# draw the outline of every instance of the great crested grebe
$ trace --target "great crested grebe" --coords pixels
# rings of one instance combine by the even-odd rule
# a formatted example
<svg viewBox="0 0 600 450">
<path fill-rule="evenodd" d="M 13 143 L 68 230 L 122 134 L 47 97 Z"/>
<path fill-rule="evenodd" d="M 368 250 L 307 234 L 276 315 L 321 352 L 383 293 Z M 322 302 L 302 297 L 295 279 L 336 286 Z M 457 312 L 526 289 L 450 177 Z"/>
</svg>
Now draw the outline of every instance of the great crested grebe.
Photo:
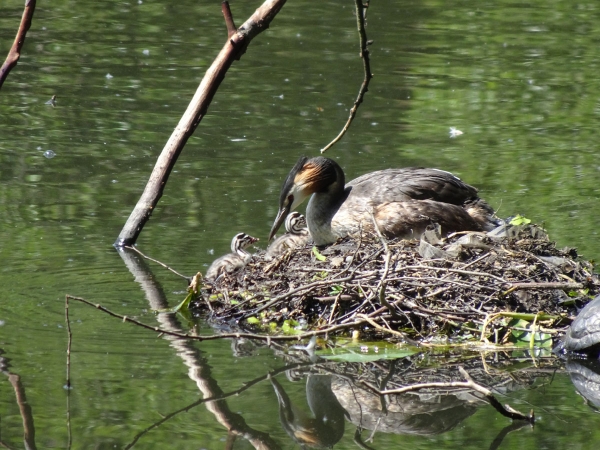
<svg viewBox="0 0 600 450">
<path fill-rule="evenodd" d="M 206 278 L 215 280 L 224 273 L 231 273 L 243 267 L 249 263 L 252 257 L 245 249 L 252 244 L 260 240 L 244 233 L 238 233 L 233 238 L 231 242 L 231 247 L 232 253 L 220 257 L 215 260 L 208 269 L 206 273 Z"/>
<path fill-rule="evenodd" d="M 310 235 L 307 226 L 306 219 L 303 215 L 296 211 L 294 211 L 289 214 L 285 220 L 285 226 L 287 233 L 275 239 L 269 246 L 266 252 L 265 259 L 270 260 L 284 253 L 290 249 L 298 248 L 304 246 L 310 239 Z"/>
<path fill-rule="evenodd" d="M 345 184 L 344 172 L 336 162 L 326 157 L 301 157 L 288 175 L 281 190 L 278 213 L 270 233 L 270 240 L 289 212 L 311 195 L 306 211 L 308 228 L 315 245 L 333 244 L 339 238 L 365 231 L 373 230 L 373 216 L 380 231 L 389 237 L 418 238 L 430 223 L 439 223 L 444 234 L 456 231 L 489 231 L 499 224 L 492 208 L 477 196 L 477 190 L 450 173 L 438 169 L 418 168 L 388 169 L 365 174 Z"/>
</svg>

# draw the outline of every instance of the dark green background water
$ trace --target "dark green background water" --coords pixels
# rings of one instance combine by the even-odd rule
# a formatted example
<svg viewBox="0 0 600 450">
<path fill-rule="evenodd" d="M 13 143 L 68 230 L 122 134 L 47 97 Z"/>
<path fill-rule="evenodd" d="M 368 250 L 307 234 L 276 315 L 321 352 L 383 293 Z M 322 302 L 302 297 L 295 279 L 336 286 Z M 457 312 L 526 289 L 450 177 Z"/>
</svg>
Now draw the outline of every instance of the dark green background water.
<svg viewBox="0 0 600 450">
<path fill-rule="evenodd" d="M 33 410 L 39 448 L 64 448 L 67 444 L 66 422 L 64 296 L 69 292 L 154 325 L 157 321 L 143 292 L 111 245 L 140 195 L 158 155 L 226 37 L 219 1 L 79 1 L 39 1 L 19 65 L 11 72 L 0 93 L 0 346 L 11 361 L 11 372 L 20 374 Z M 589 259 L 600 258 L 597 226 L 600 166 L 596 130 L 600 120 L 600 11 L 596 2 L 426 1 L 373 1 L 367 17 L 374 80 L 349 134 L 328 153 L 344 167 L 349 179 L 371 170 L 416 165 L 448 169 L 479 188 L 482 196 L 504 216 L 520 213 L 545 226 L 559 246 L 573 246 Z M 244 57 L 231 68 L 206 116 L 180 157 L 161 202 L 138 240 L 139 248 L 187 274 L 203 271 L 215 256 L 227 252 L 232 235 L 242 230 L 265 240 L 276 211 L 281 182 L 299 155 L 313 155 L 340 131 L 363 78 L 352 1 L 290 0 L 266 32 L 253 41 Z M 169 342 L 80 305 L 74 305 L 73 384 L 70 407 L 73 448 L 121 448 L 153 421 L 199 398 L 198 389 Z M 568 441 L 581 448 L 597 448 L 599 418 L 576 396 L 567 376 L 561 375 L 546 389 L 519 393 L 517 406 L 542 406 L 540 426 L 508 437 L 503 448 L 566 448 Z M 223 448 L 227 431 L 203 405 L 155 430 L 136 445 L 142 448 Z M 485 448 L 507 422 L 485 407 L 452 432 L 432 438 L 379 435 L 376 447 Z M 281 364 L 267 349 L 254 358 L 233 358 L 228 341 L 197 344 L 224 391 Z M 293 447 L 277 422 L 277 405 L 271 386 L 263 383 L 228 404 L 251 425 L 271 434 L 283 447 Z M 17 447 L 22 436 L 22 423 L 10 384 L 0 380 L 0 439 Z M 0 59 L 9 51 L 22 13 L 23 2 L 2 0 L 0 4 Z M 171 306 L 182 300 L 185 282 L 158 268 L 157 277 Z M 239 25 L 260 5 L 259 1 L 232 1 L 232 10 Z M 351 429 L 337 448 L 354 448 Z M 450 126 L 465 132 L 457 139 L 449 139 Z M 55 93 L 57 107 L 43 104 Z M 43 156 L 47 149 L 57 153 L 52 159 Z"/>
</svg>

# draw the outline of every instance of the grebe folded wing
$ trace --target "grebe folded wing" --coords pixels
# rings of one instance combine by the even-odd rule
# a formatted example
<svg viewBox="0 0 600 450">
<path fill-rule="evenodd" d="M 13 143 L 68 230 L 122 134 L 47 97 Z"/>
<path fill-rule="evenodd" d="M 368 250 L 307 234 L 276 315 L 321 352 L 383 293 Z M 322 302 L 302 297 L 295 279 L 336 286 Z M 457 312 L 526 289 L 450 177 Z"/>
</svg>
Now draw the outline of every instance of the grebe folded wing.
<svg viewBox="0 0 600 450">
<path fill-rule="evenodd" d="M 448 172 L 436 169 L 413 167 L 414 168 L 389 169 L 368 173 L 350 181 L 345 185 L 352 188 L 348 196 L 353 197 L 368 197 L 371 203 L 380 203 L 394 201 L 421 200 L 429 199 L 459 205 L 468 199 L 477 197 L 477 189 L 465 183 L 457 177 Z"/>
<path fill-rule="evenodd" d="M 372 228 L 374 216 L 379 228 L 389 236 L 418 237 L 427 225 L 435 222 L 440 224 L 445 233 L 452 231 L 479 231 L 491 228 L 497 221 L 492 208 L 477 196 L 477 190 L 450 173 L 441 170 L 420 168 L 388 169 L 366 174 L 346 184 L 344 172 L 336 162 L 328 158 L 320 157 L 311 158 L 301 157 L 288 175 L 281 189 L 279 211 L 270 233 L 270 240 L 289 212 L 311 196 L 306 211 L 306 217 L 309 230 L 315 244 L 323 245 L 335 242 L 338 238 L 353 234 L 362 229 Z"/>
</svg>

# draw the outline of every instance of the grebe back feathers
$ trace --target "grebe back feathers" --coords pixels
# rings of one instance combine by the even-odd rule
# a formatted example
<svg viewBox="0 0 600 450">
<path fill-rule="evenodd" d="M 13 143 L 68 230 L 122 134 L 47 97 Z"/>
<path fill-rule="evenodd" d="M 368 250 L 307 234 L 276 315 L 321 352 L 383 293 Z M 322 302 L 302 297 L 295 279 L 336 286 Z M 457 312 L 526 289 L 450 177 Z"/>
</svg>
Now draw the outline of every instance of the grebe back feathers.
<svg viewBox="0 0 600 450">
<path fill-rule="evenodd" d="M 372 214 L 382 232 L 391 237 L 418 237 L 431 222 L 439 223 L 446 234 L 453 231 L 480 231 L 492 229 L 497 223 L 492 208 L 477 196 L 477 190 L 450 173 L 438 169 L 418 168 L 388 169 L 365 174 L 345 184 L 344 172 L 336 162 L 328 158 L 320 157 L 309 158 L 301 157 L 287 176 L 281 191 L 279 212 L 271 231 L 270 239 L 284 220 L 286 215 L 312 194 L 306 212 L 308 227 L 316 245 L 323 245 L 335 242 L 338 238 L 373 228 Z"/>
</svg>

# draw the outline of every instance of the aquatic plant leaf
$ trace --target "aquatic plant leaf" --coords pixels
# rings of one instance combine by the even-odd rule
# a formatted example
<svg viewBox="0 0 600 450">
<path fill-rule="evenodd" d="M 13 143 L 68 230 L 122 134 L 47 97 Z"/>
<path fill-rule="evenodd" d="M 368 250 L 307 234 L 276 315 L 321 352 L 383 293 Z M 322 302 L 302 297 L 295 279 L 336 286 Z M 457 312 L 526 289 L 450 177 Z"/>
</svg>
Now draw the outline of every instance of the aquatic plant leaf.
<svg viewBox="0 0 600 450">
<path fill-rule="evenodd" d="M 398 359 L 407 357 L 419 352 L 418 348 L 412 347 L 399 347 L 386 342 L 364 342 L 362 343 L 353 341 L 351 344 L 341 347 L 328 348 L 323 350 L 317 351 L 318 356 L 325 359 L 341 362 L 369 362 L 384 359 Z"/>
<path fill-rule="evenodd" d="M 533 344 L 537 347 L 552 347 L 552 337 L 550 334 L 538 331 L 532 334 L 530 330 L 532 323 L 519 319 L 514 319 L 509 322 L 508 326 L 512 328 L 510 340 L 518 346 L 530 346 L 533 339 Z"/>
</svg>

